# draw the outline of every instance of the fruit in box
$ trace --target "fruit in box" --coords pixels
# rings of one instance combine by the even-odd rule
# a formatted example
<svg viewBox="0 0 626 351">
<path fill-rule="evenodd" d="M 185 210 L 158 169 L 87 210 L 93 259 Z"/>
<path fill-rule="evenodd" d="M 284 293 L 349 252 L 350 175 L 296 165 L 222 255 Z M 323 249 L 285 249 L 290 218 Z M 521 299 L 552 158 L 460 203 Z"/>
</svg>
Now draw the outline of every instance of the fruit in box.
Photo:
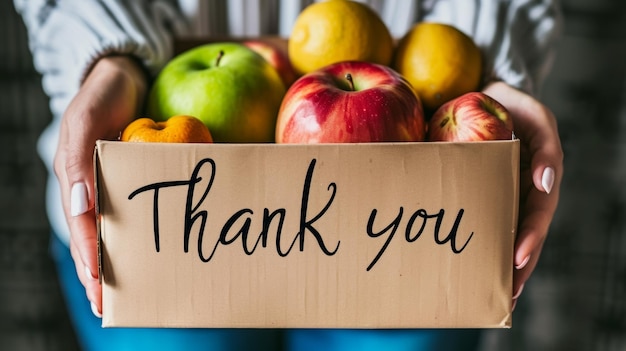
<svg viewBox="0 0 626 351">
<path fill-rule="evenodd" d="M 507 109 L 494 99 L 482 92 L 470 92 L 448 102 L 441 106 L 430 119 L 427 140 L 432 141 L 471 141 L 494 140 L 511 140 L 513 136 L 513 121 Z"/>
<path fill-rule="evenodd" d="M 165 121 L 158 122 L 146 117 L 136 119 L 125 128 L 121 135 L 120 140 L 128 142 L 157 142 L 180 143 L 208 143 L 212 142 L 212 137 L 210 132 L 206 126 L 198 119 L 192 116 L 182 115 L 178 115 L 170 118 Z"/>
<path fill-rule="evenodd" d="M 288 43 L 288 54 L 293 66 L 300 75 L 308 73 L 334 63 L 345 61 L 366 61 L 386 65 L 390 64 L 393 53 L 393 40 L 387 27 L 378 14 L 367 5 L 356 1 L 337 0 L 312 3 L 301 12 L 294 23 Z"/>
<path fill-rule="evenodd" d="M 276 70 L 261 56 L 243 44 L 231 42 L 219 42 L 199 46 L 186 51 L 175 57 L 166 65 L 156 78 L 148 97 L 148 111 L 149 117 L 162 121 L 173 115 L 191 115 L 201 119 L 211 132 L 215 142 L 273 142 L 276 118 L 281 101 L 285 93 L 285 86 Z"/>
<path fill-rule="evenodd" d="M 444 103 L 465 93 L 479 90 L 482 76 L 482 60 L 481 51 L 471 38 L 453 26 L 441 23 L 421 22 L 412 27 L 400 40 L 396 49 L 392 66 L 410 82 L 422 100 L 425 109 L 431 113 Z"/>
<path fill-rule="evenodd" d="M 287 92 L 282 103 L 277 122 L 276 141 L 280 143 L 312 143 L 359 142 L 423 141 L 425 136 L 425 121 L 420 100 L 406 80 L 389 67 L 367 62 L 351 61 L 333 64 L 305 75 L 296 81 Z"/>
<path fill-rule="evenodd" d="M 266 41 L 254 39 L 243 41 L 243 44 L 250 48 L 259 54 L 277 70 L 283 81 L 283 82 L 287 88 L 297 79 L 297 75 L 286 53 L 275 45 Z"/>
</svg>

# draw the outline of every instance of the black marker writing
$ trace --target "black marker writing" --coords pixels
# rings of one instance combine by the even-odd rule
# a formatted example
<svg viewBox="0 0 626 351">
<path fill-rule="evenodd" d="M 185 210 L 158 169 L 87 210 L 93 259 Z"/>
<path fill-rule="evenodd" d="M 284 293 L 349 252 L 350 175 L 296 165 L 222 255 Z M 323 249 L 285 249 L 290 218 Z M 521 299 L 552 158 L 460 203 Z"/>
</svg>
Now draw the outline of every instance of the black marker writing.
<svg viewBox="0 0 626 351">
<path fill-rule="evenodd" d="M 449 233 L 445 238 L 441 239 L 440 234 L 441 227 L 445 214 L 444 208 L 434 214 L 430 214 L 424 209 L 419 209 L 412 214 L 408 221 L 405 231 L 405 240 L 410 243 L 416 241 L 422 234 L 429 219 L 436 218 L 433 233 L 435 242 L 439 245 L 444 245 L 450 241 L 450 247 L 453 253 L 458 254 L 464 250 L 473 236 L 473 232 L 468 235 L 467 239 L 459 249 L 457 243 L 457 235 L 459 226 L 465 209 L 460 209 L 452 226 Z M 397 216 L 386 226 L 381 230 L 377 232 L 374 231 L 374 223 L 377 217 L 378 212 L 377 208 L 372 210 L 366 228 L 367 235 L 372 238 L 378 237 L 388 232 L 390 232 L 381 248 L 368 266 L 367 271 L 371 270 L 385 252 L 400 225 L 404 209 L 400 207 Z M 416 223 L 421 218 L 421 224 L 415 234 L 412 233 Z"/>
<path fill-rule="evenodd" d="M 335 254 L 339 248 L 339 240 L 334 248 L 330 250 L 319 231 L 314 224 L 323 217 L 331 207 L 336 195 L 337 187 L 335 183 L 330 182 L 327 189 L 331 192 L 329 199 L 320 211 L 313 216 L 309 216 L 309 195 L 316 159 L 310 161 L 302 191 L 302 197 L 300 210 L 299 229 L 288 247 L 285 251 L 282 246 L 283 226 L 287 213 L 287 209 L 281 208 L 271 211 L 265 207 L 262 217 L 262 229 L 251 246 L 248 239 L 254 214 L 253 209 L 243 208 L 237 211 L 227 219 L 221 228 L 219 236 L 208 255 L 203 252 L 205 234 L 209 217 L 208 211 L 201 209 L 201 205 L 206 201 L 215 180 L 216 164 L 212 159 L 207 158 L 200 161 L 195 167 L 189 180 L 183 180 L 160 182 L 151 184 L 138 188 L 129 195 L 129 201 L 138 195 L 148 191 L 153 191 L 153 226 L 156 252 L 160 252 L 159 204 L 159 194 L 162 189 L 177 187 L 187 187 L 185 206 L 183 236 L 183 249 L 186 254 L 189 249 L 189 243 L 193 226 L 198 225 L 198 256 L 204 262 L 209 262 L 214 256 L 219 246 L 229 245 L 240 239 L 244 253 L 250 255 L 254 253 L 258 246 L 267 247 L 269 232 L 272 225 L 276 220 L 276 239 L 275 244 L 277 253 L 282 257 L 287 256 L 298 242 L 298 251 L 304 251 L 307 233 L 313 236 L 321 251 L 326 255 L 331 256 Z M 205 165 L 210 165 L 210 176 L 205 188 L 197 190 L 197 186 L 203 179 L 198 175 Z M 200 191 L 200 196 L 195 204 L 193 201 L 195 192 Z"/>
</svg>

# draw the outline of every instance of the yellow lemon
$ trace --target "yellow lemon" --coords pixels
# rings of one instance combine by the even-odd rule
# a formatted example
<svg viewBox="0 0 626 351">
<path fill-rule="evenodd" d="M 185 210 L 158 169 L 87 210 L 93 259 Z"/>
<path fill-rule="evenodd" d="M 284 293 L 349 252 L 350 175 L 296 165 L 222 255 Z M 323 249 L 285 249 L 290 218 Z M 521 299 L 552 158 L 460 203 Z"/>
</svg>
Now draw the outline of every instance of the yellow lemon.
<svg viewBox="0 0 626 351">
<path fill-rule="evenodd" d="M 344 0 L 331 0 L 312 4 L 305 8 L 296 19 L 288 43 L 288 53 L 290 61 L 299 74 L 305 74 L 333 63 L 352 60 L 365 61 L 386 65 L 391 63 L 393 52 L 393 40 L 387 27 L 378 14 L 365 4 L 354 1 Z"/>
<path fill-rule="evenodd" d="M 453 26 L 439 23 L 422 22 L 413 26 L 401 39 L 396 49 L 392 66 L 411 83 L 421 99 L 425 108 L 432 112 L 444 103 L 465 93 L 479 89 L 482 73 L 482 58 L 480 50 L 471 38 Z"/>
</svg>

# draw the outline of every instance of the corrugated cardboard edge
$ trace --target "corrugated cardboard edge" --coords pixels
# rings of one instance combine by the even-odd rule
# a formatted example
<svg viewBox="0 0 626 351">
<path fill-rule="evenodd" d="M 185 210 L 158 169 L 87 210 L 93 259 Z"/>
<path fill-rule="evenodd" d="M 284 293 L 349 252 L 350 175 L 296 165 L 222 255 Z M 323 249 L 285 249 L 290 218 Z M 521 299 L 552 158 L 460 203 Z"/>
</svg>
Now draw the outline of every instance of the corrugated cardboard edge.
<svg viewBox="0 0 626 351">
<path fill-rule="evenodd" d="M 94 177 L 94 204 L 96 223 L 97 251 L 98 276 L 99 284 L 102 285 L 103 281 L 103 268 L 102 259 L 101 236 L 101 214 L 100 207 L 99 190 L 99 185 L 98 180 L 100 177 L 98 173 L 99 171 L 99 154 L 98 150 L 100 142 L 98 141 L 94 149 L 93 161 Z"/>
<path fill-rule="evenodd" d="M 516 190 L 514 193 L 514 197 L 513 202 L 515 210 L 512 219 L 511 227 L 513 232 L 512 234 L 515 239 L 517 237 L 519 224 L 519 214 L 520 186 L 521 180 L 519 177 L 521 169 L 520 164 L 521 157 L 520 154 L 520 140 L 513 133 L 512 138 L 514 142 L 514 146 L 512 149 L 511 165 L 512 175 L 518 178 Z M 511 287 L 511 304 L 510 311 L 503 320 L 500 326 L 503 328 L 512 328 L 512 303 L 513 287 Z M 510 248 L 511 250 L 510 257 L 514 258 L 514 245 Z M 510 262 L 512 263 L 511 269 L 513 269 L 514 262 Z"/>
</svg>

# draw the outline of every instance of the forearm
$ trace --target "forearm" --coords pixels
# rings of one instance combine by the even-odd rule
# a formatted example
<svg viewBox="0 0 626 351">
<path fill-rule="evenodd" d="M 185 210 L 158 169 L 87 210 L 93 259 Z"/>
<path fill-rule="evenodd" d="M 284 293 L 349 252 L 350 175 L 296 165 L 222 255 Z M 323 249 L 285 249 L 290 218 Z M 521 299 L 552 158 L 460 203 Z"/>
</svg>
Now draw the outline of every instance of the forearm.
<svg viewBox="0 0 626 351">
<path fill-rule="evenodd" d="M 42 75 L 44 90 L 50 98 L 52 111 L 56 118 L 62 115 L 88 74 L 99 60 L 105 56 L 126 54 L 137 58 L 149 73 L 154 74 L 173 56 L 173 37 L 184 33 L 186 22 L 173 1 L 159 1 L 139 0 L 130 2 L 126 1 L 69 0 L 61 2 L 31 1 L 14 0 L 15 6 L 22 17 L 28 31 L 29 45 L 33 55 L 35 67 Z"/>
</svg>

